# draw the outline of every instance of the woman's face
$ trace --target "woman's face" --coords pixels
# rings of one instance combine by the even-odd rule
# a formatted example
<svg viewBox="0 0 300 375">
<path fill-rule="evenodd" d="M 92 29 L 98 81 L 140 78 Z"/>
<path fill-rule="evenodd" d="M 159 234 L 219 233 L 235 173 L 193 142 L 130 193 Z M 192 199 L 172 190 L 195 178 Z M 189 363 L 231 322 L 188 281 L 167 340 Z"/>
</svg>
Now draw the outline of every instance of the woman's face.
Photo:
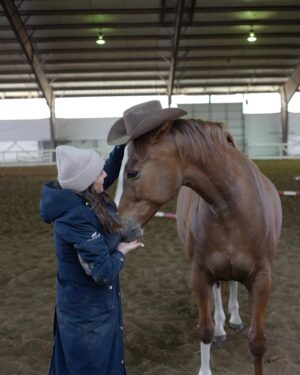
<svg viewBox="0 0 300 375">
<path fill-rule="evenodd" d="M 93 184 L 93 187 L 97 194 L 99 194 L 103 192 L 104 190 L 103 186 L 104 180 L 107 175 L 105 171 L 103 169 L 100 174 L 97 178 Z"/>
</svg>

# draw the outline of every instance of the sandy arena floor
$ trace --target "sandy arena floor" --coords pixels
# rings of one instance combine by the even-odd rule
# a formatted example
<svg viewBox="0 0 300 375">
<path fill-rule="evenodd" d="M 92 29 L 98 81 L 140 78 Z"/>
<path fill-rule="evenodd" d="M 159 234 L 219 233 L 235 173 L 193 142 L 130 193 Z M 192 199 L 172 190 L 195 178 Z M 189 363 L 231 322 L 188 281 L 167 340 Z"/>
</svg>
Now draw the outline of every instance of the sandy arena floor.
<svg viewBox="0 0 300 375">
<path fill-rule="evenodd" d="M 28 167 L 24 168 L 0 168 L 1 201 L 0 205 L 1 225 L 0 248 L 0 296 L 1 300 L 0 311 L 0 371 L 2 375 L 46 375 L 52 344 L 52 320 L 55 297 L 55 276 L 56 268 L 52 237 L 52 227 L 43 223 L 39 218 L 38 205 L 42 183 L 55 177 L 55 169 L 51 167 Z M 175 221 L 166 219 L 154 218 L 145 228 L 145 248 L 129 254 L 121 277 L 125 328 L 127 375 L 197 375 L 199 368 L 199 345 L 196 334 L 197 310 L 189 283 L 189 267 L 184 250 L 177 237 Z M 273 287 L 266 317 L 266 329 L 269 340 L 267 353 L 265 357 L 265 375 L 300 375 L 300 369 L 300 228 L 300 197 L 283 197 L 284 225 L 276 259 L 273 266 Z M 240 285 L 240 312 L 246 328 L 240 335 L 227 329 L 228 341 L 220 348 L 212 347 L 212 375 L 253 375 L 252 359 L 246 339 L 249 318 L 246 289 Z M 265 161 L 258 164 L 265 174 L 270 177 L 279 190 L 300 190 L 300 181 L 295 181 L 293 176 L 300 175 L 300 161 Z M 176 202 L 170 202 L 163 210 L 174 211 Z"/>
</svg>

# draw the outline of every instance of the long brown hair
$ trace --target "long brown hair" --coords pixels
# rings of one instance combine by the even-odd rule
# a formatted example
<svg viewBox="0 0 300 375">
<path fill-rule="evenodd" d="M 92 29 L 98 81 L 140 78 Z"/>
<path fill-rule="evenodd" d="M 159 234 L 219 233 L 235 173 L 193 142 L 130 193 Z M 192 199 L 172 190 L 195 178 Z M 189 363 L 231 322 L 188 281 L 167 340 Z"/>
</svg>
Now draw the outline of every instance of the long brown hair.
<svg viewBox="0 0 300 375">
<path fill-rule="evenodd" d="M 109 211 L 107 206 L 112 205 L 117 212 L 117 208 L 114 202 L 107 193 L 103 192 L 99 194 L 95 192 L 95 191 L 92 185 L 84 191 L 79 194 L 88 202 L 88 203 L 91 208 L 98 218 L 102 225 L 105 232 L 112 233 L 121 230 L 121 223 L 118 215 L 112 215 Z"/>
</svg>

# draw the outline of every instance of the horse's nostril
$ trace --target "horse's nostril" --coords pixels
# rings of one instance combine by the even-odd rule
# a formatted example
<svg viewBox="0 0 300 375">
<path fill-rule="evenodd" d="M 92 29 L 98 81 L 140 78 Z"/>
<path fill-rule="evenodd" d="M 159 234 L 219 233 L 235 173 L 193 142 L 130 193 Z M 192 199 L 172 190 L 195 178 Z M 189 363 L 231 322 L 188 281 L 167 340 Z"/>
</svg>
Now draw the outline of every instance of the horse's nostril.
<svg viewBox="0 0 300 375">
<path fill-rule="evenodd" d="M 130 220 L 124 225 L 124 229 L 122 233 L 122 239 L 129 242 L 140 238 L 143 236 L 143 229 L 141 229 L 139 225 L 134 222 Z"/>
</svg>

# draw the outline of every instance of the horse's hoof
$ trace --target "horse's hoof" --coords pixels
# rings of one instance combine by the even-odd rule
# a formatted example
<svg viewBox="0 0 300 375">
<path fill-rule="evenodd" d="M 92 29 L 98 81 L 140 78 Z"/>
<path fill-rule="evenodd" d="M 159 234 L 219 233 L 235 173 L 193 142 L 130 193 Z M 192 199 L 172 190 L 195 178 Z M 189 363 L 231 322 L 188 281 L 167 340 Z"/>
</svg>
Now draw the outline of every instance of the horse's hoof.
<svg viewBox="0 0 300 375">
<path fill-rule="evenodd" d="M 242 332 L 244 328 L 243 323 L 237 324 L 228 322 L 228 326 L 233 330 L 238 333 Z"/>
<path fill-rule="evenodd" d="M 226 340 L 227 339 L 226 335 L 221 335 L 219 336 L 215 336 L 214 339 L 214 344 L 218 347 L 220 347 Z"/>
</svg>

